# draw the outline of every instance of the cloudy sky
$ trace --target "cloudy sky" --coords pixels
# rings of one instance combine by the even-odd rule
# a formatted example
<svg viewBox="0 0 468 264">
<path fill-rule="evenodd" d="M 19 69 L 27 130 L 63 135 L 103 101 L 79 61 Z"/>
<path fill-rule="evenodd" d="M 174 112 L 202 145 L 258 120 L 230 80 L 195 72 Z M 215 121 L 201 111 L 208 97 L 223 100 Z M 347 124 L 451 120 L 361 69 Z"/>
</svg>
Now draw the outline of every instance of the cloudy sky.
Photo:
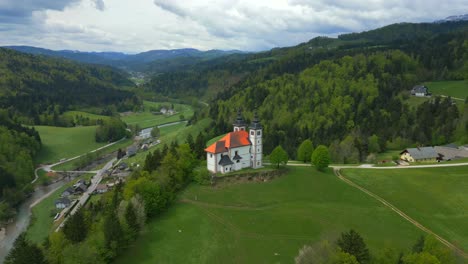
<svg viewBox="0 0 468 264">
<path fill-rule="evenodd" d="M 253 51 L 264 50 L 280 46 L 291 46 L 320 35 L 335 36 L 344 32 L 359 32 L 398 22 L 425 22 L 444 18 L 448 16 L 468 13 L 468 0 L 462 0 L 319 0 L 194 0 L 0 0 L 0 45 L 29 45 L 53 49 L 67 49 L 87 51 L 120 51 L 132 53 L 155 49 L 168 49 L 192 47 L 203 50 L 214 49 L 236 49 Z"/>
</svg>

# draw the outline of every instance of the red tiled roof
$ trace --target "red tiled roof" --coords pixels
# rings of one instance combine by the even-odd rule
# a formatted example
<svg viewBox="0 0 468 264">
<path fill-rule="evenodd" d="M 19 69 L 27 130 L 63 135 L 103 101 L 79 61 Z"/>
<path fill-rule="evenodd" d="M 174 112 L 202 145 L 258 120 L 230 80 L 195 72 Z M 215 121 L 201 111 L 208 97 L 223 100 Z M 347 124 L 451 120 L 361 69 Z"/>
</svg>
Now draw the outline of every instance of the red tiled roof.
<svg viewBox="0 0 468 264">
<path fill-rule="evenodd" d="M 247 131 L 240 131 L 230 132 L 218 141 L 214 143 L 205 149 L 206 152 L 213 153 L 220 153 L 228 151 L 226 150 L 228 149 L 238 147 L 251 145 L 251 143 L 248 137 L 249 136 Z"/>
</svg>

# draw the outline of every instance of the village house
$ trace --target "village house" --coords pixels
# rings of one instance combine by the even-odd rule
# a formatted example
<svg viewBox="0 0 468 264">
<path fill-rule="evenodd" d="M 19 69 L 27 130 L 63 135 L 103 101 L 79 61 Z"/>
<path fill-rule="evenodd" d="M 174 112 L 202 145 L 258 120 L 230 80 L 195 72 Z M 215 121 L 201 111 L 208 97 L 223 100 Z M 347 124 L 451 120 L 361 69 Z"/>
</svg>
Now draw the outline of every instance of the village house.
<svg viewBox="0 0 468 264">
<path fill-rule="evenodd" d="M 168 110 L 166 109 L 168 108 L 163 107 L 160 109 L 160 113 L 165 114 L 166 114 Z"/>
<path fill-rule="evenodd" d="M 98 184 L 96 187 L 96 188 L 94 192 L 94 193 L 98 194 L 102 194 L 107 192 L 108 190 L 108 186 L 105 184 Z"/>
<path fill-rule="evenodd" d="M 74 192 L 75 192 L 73 188 L 69 187 L 63 191 L 61 195 L 61 197 L 67 197 L 74 194 Z"/>
<path fill-rule="evenodd" d="M 434 161 L 432 162 L 438 161 L 436 160 L 440 158 L 440 156 L 437 152 L 434 147 L 420 147 L 416 148 L 410 148 L 406 149 L 400 153 L 400 159 L 409 162 L 418 162 L 425 161 L 429 162 Z"/>
<path fill-rule="evenodd" d="M 128 157 L 132 157 L 132 156 L 136 155 L 137 151 L 137 148 L 135 146 L 131 146 L 127 149 L 127 153 L 126 151 Z"/>
<path fill-rule="evenodd" d="M 73 193 L 77 194 L 81 194 L 85 192 L 86 192 L 87 188 L 87 187 L 84 183 L 80 183 L 76 185 L 75 186 L 74 190 L 75 192 Z"/>
<path fill-rule="evenodd" d="M 413 87 L 410 93 L 414 96 L 421 97 L 430 96 L 431 94 L 428 89 L 425 85 L 417 85 Z"/>
<path fill-rule="evenodd" d="M 69 206 L 70 206 L 71 202 L 68 198 L 60 198 L 55 201 L 55 205 L 57 209 L 63 209 Z"/>
<path fill-rule="evenodd" d="M 208 170 L 214 173 L 222 173 L 222 174 L 243 169 L 244 168 L 258 168 L 262 167 L 262 153 L 263 149 L 262 142 L 262 127 L 256 113 L 248 133 L 246 129 L 247 127 L 239 109 L 237 119 L 233 125 L 234 127 L 233 132 L 228 133 L 222 138 L 205 149 L 207 153 L 207 166 Z"/>
</svg>

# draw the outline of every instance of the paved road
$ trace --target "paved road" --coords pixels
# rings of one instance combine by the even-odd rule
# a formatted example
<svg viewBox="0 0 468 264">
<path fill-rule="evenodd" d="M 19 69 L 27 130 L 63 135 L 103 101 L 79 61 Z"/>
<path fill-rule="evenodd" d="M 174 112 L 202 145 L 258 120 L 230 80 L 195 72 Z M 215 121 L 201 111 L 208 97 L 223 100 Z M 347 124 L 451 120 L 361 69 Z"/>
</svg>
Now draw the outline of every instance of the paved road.
<svg viewBox="0 0 468 264">
<path fill-rule="evenodd" d="M 464 166 L 468 166 L 468 162 L 463 162 L 465 163 L 442 163 L 438 164 L 422 165 L 399 166 L 379 167 L 372 166 L 369 164 L 364 164 L 357 166 L 335 165 L 331 165 L 328 167 L 339 169 L 375 169 L 379 170 L 379 169 L 383 170 L 394 169 L 406 169 L 427 168 L 448 167 Z M 311 166 L 310 164 L 300 163 L 288 163 L 287 166 Z M 272 164 L 266 163 L 264 164 L 266 165 L 270 165 Z"/>
<path fill-rule="evenodd" d="M 149 127 L 151 128 L 146 128 L 141 130 L 138 134 L 138 136 L 145 139 L 150 137 L 151 136 L 151 132 L 153 129 L 153 127 Z M 183 120 L 184 121 L 179 121 L 162 124 L 157 126 L 159 128 L 175 125 L 181 123 L 187 123 L 187 121 Z"/>
<path fill-rule="evenodd" d="M 113 164 L 113 163 L 118 159 L 114 158 L 108 162 L 103 168 L 98 171 L 97 171 L 96 175 L 92 177 L 90 186 L 89 186 L 87 190 L 80 198 L 78 202 L 72 210 L 68 216 L 68 217 L 76 213 L 78 209 L 85 205 L 88 200 L 95 190 L 97 186 L 101 181 L 103 177 L 105 172 L 111 168 Z M 67 218 L 57 227 L 56 232 L 60 230 L 63 226 L 68 218 Z"/>
<path fill-rule="evenodd" d="M 122 141 L 126 139 L 127 138 L 123 138 L 119 140 L 106 145 L 91 151 L 78 156 L 67 159 L 62 160 L 53 164 L 47 165 L 42 165 L 35 169 L 34 173 L 35 175 L 35 179 L 30 183 L 34 183 L 39 179 L 38 172 L 41 169 L 45 170 L 46 172 L 53 171 L 52 168 L 53 167 L 79 158 L 89 153 L 93 153 L 95 152 L 106 148 Z"/>
<path fill-rule="evenodd" d="M 428 234 L 432 235 L 438 239 L 442 243 L 459 254 L 460 255 L 465 258 L 468 258 L 468 254 L 461 249 L 435 233 L 412 218 L 399 209 L 394 206 L 379 196 L 373 193 L 357 184 L 341 175 L 340 168 L 334 168 L 334 172 L 338 177 L 340 179 L 349 185 L 360 190 L 383 204 L 395 212 L 403 218 L 411 223 L 420 229 Z M 448 166 L 443 166 L 446 167 Z"/>
</svg>

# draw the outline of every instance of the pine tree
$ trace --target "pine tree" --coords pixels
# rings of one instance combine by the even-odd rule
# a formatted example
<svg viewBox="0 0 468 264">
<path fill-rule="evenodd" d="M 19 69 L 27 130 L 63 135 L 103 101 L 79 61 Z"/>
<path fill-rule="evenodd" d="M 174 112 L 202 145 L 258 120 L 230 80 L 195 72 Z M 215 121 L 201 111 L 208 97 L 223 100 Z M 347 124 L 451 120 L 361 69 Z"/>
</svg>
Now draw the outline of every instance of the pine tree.
<svg viewBox="0 0 468 264">
<path fill-rule="evenodd" d="M 348 233 L 342 233 L 340 238 L 338 239 L 337 244 L 343 251 L 352 255 L 355 256 L 359 263 L 362 264 L 368 263 L 370 259 L 369 251 L 362 237 L 355 231 L 351 229 Z"/>
<path fill-rule="evenodd" d="M 414 244 L 412 250 L 414 253 L 419 253 L 423 251 L 424 247 L 425 239 L 423 235 L 421 235 L 418 239 L 416 243 L 415 242 L 415 246 Z"/>
<path fill-rule="evenodd" d="M 40 248 L 31 242 L 26 239 L 25 233 L 22 233 L 15 241 L 12 249 L 8 255 L 5 260 L 5 264 L 29 264 L 33 263 L 38 264 L 46 264 L 47 262 L 45 258 L 43 253 Z"/>
<path fill-rule="evenodd" d="M 63 231 L 65 235 L 65 237 L 73 243 L 77 243 L 82 241 L 86 238 L 88 229 L 85 220 L 84 214 L 82 209 L 80 207 L 74 215 L 70 216 L 66 222 L 63 228 Z"/>
<path fill-rule="evenodd" d="M 132 203 L 133 202 L 129 202 L 126 209 L 125 214 L 125 219 L 129 227 L 134 234 L 137 234 L 139 230 L 140 226 L 139 226 L 137 218 L 134 207 Z"/>
</svg>

